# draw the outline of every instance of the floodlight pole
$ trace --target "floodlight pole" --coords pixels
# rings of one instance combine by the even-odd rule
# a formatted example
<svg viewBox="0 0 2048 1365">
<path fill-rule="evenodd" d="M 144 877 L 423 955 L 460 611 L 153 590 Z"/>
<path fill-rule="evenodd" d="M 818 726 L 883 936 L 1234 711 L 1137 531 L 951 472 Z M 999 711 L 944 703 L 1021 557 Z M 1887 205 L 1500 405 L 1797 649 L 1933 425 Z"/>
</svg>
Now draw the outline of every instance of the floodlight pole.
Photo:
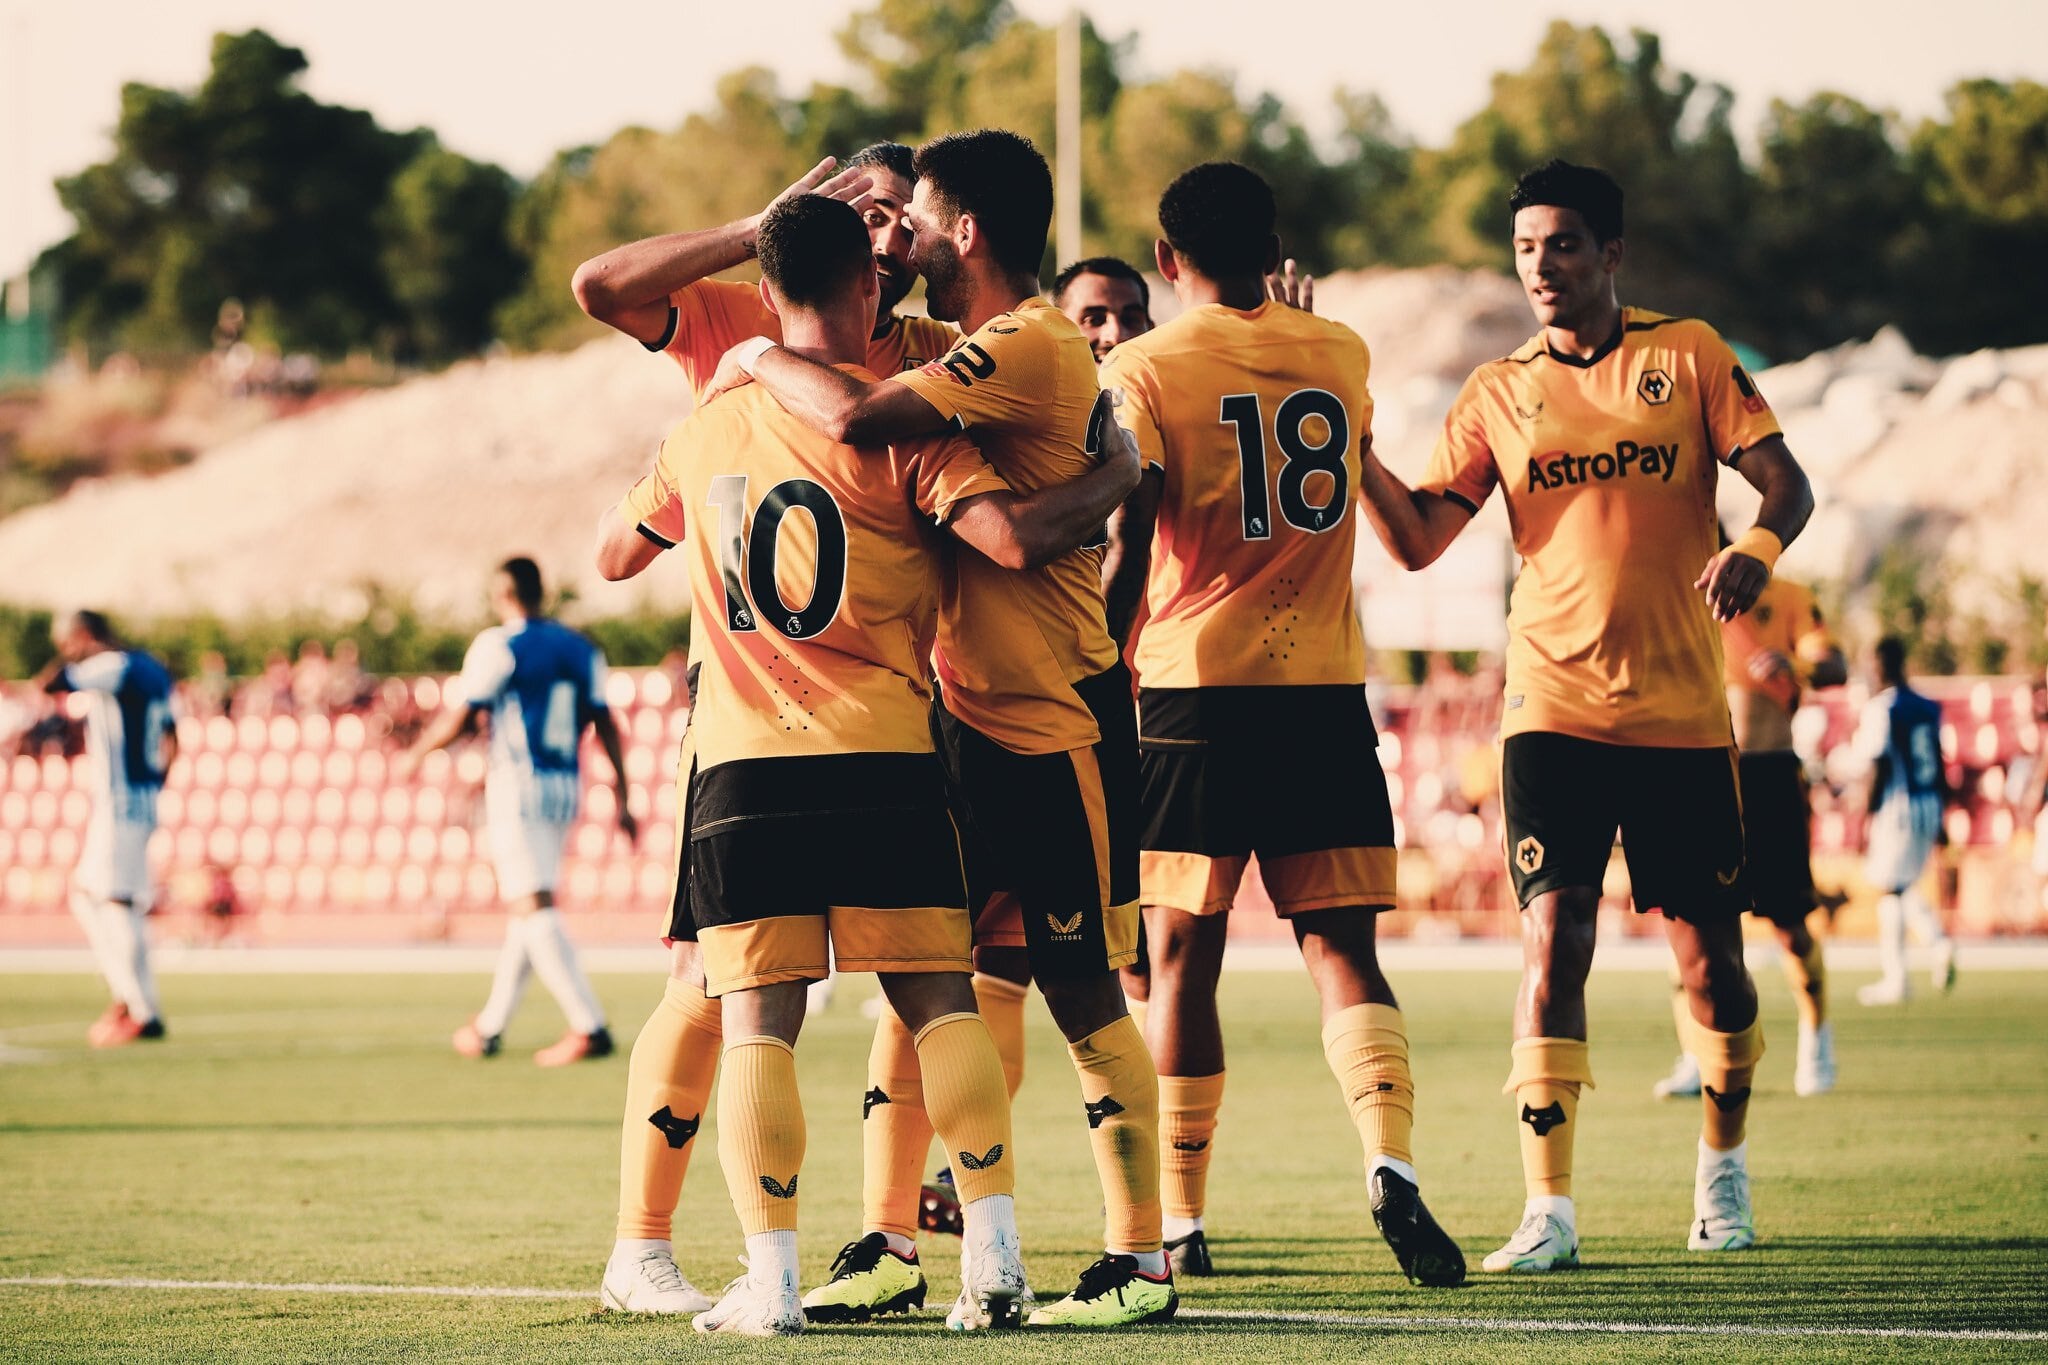
<svg viewBox="0 0 2048 1365">
<path fill-rule="evenodd" d="M 1056 47 L 1055 211 L 1056 268 L 1062 268 L 1082 257 L 1081 13 L 1077 7 L 1069 10 L 1058 27 Z"/>
</svg>

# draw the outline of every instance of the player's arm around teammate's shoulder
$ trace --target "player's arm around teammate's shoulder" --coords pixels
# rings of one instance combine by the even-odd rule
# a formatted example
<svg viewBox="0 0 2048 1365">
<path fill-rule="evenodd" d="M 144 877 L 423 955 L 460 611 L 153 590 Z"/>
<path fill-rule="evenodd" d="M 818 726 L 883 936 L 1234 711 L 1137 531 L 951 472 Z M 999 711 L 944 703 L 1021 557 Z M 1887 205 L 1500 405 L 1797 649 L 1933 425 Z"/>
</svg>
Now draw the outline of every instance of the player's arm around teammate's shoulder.
<svg viewBox="0 0 2048 1365">
<path fill-rule="evenodd" d="M 714 228 L 655 236 L 623 245 L 582 262 L 572 276 L 571 291 L 585 314 L 649 345 L 663 336 L 669 325 L 670 296 L 698 280 L 745 263 L 755 255 L 755 239 L 763 211 Z M 836 171 L 836 159 L 827 156 L 766 206 L 794 194 L 817 193 L 849 201 L 867 190 L 870 179 L 859 170 Z"/>
<path fill-rule="evenodd" d="M 763 384 L 793 417 L 838 444 L 865 447 L 880 446 L 936 433 L 948 427 L 947 418 L 925 398 L 901 384 L 866 380 L 785 349 L 765 337 L 753 337 L 728 349 L 704 395 L 707 402 L 729 389 L 754 381 Z"/>
<path fill-rule="evenodd" d="M 1118 347 L 1104 361 L 1100 376 L 1106 392 L 1121 392 L 1120 421 L 1128 427 L 1143 466 L 1143 474 L 1108 527 L 1109 538 L 1101 570 L 1108 632 L 1120 646 L 1126 643 L 1146 588 L 1151 548 L 1164 489 L 1166 456 L 1161 428 L 1161 397 L 1150 362 L 1129 347 Z M 1282 288 L 1280 275 L 1268 278 L 1269 291 Z M 1303 286 L 1296 282 L 1297 298 Z"/>
<path fill-rule="evenodd" d="M 605 511 L 600 521 L 594 558 L 600 574 L 608 581 L 625 581 L 645 570 L 663 552 L 674 547 L 684 539 L 686 524 L 683 501 L 670 457 L 671 445 L 685 422 L 659 447 L 653 467 L 629 489 L 619 503 Z"/>
<path fill-rule="evenodd" d="M 1107 517 L 1139 487 L 1142 466 L 1138 442 L 1114 418 L 1120 395 L 1105 389 L 1098 397 L 1089 422 L 1088 449 L 1099 457 L 1097 466 L 1080 477 L 1021 496 L 1013 491 L 992 492 L 957 502 L 941 522 L 949 532 L 1007 569 L 1035 569 L 1100 538 Z"/>
</svg>

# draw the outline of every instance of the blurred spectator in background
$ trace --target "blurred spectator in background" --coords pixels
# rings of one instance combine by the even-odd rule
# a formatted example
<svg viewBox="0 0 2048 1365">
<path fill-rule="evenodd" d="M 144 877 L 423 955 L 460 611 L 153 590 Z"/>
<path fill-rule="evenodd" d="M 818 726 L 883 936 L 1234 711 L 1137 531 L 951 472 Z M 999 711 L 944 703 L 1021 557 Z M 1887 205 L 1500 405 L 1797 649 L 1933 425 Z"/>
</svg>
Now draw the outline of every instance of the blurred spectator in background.
<svg viewBox="0 0 2048 1365">
<path fill-rule="evenodd" d="M 375 681 L 361 668 L 359 647 L 353 638 L 345 637 L 336 642 L 329 666 L 324 705 L 330 716 L 357 710 L 370 700 L 375 691 Z"/>
<path fill-rule="evenodd" d="M 229 673 L 225 657 L 219 650 L 208 650 L 201 655 L 196 674 L 183 685 L 188 714 L 203 719 L 231 714 L 237 686 Z"/>
<path fill-rule="evenodd" d="M 301 644 L 291 677 L 292 711 L 296 714 L 311 714 L 324 711 L 327 705 L 331 668 L 324 644 L 316 639 L 308 639 Z"/>
</svg>

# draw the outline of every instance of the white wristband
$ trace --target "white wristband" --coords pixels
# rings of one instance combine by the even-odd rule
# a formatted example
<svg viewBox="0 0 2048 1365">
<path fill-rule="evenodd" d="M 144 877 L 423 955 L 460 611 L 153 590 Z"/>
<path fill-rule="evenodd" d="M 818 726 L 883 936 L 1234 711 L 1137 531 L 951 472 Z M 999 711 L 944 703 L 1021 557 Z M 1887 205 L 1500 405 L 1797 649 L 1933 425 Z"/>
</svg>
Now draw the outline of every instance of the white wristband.
<svg viewBox="0 0 2048 1365">
<path fill-rule="evenodd" d="M 738 344 L 733 348 L 737 364 L 743 371 L 752 376 L 754 372 L 754 365 L 762 354 L 775 347 L 777 343 L 771 339 L 763 336 L 756 336 Z"/>
</svg>

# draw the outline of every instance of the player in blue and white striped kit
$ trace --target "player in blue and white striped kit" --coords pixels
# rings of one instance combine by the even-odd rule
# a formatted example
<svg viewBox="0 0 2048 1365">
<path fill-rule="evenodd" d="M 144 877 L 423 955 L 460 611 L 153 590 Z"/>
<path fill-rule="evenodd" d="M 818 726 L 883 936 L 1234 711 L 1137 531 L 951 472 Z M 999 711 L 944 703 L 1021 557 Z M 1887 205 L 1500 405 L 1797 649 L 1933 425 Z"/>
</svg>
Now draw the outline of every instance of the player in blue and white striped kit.
<svg viewBox="0 0 2048 1365">
<path fill-rule="evenodd" d="M 144 925 L 153 897 L 146 851 L 157 822 L 158 795 L 177 749 L 170 672 L 152 656 L 123 646 L 104 615 L 94 611 L 78 611 L 61 618 L 51 634 L 59 655 L 37 678 L 48 693 L 79 692 L 88 698 L 86 724 L 93 804 L 91 817 L 74 875 L 70 901 L 115 999 L 88 1034 L 94 1046 L 112 1046 L 165 1036 Z"/>
<path fill-rule="evenodd" d="M 1887 636 L 1875 648 L 1881 688 L 1866 704 L 1853 745 L 1871 775 L 1872 795 L 1866 847 L 1866 875 L 1882 895 L 1877 911 L 1881 978 L 1858 992 L 1865 1005 L 1897 1004 L 1908 996 L 1904 944 L 1909 920 L 1916 936 L 1927 940 L 1934 952 L 1933 981 L 1938 989 L 1948 989 L 1954 982 L 1954 944 L 1917 886 L 1939 840 L 1948 791 L 1941 747 L 1941 709 L 1937 703 L 1911 689 L 1904 674 L 1905 647 L 1899 639 Z"/>
<path fill-rule="evenodd" d="M 602 1010 L 553 907 L 563 844 L 577 814 L 580 792 L 579 747 L 586 725 L 594 730 L 614 770 L 619 826 L 630 838 L 637 837 L 618 732 L 605 699 L 606 664 L 601 650 L 577 632 L 541 615 L 542 577 L 532 559 L 507 559 L 492 578 L 491 603 L 502 624 L 480 633 L 468 652 L 457 688 L 460 693 L 400 760 L 400 773 L 407 776 L 426 753 L 451 743 L 487 716 L 490 735 L 485 793 L 490 844 L 500 895 L 511 916 L 490 996 L 483 1010 L 454 1034 L 454 1047 L 467 1056 L 494 1056 L 531 972 L 537 972 L 568 1018 L 569 1033 L 535 1056 L 546 1067 L 607 1055 L 614 1049 Z"/>
</svg>

